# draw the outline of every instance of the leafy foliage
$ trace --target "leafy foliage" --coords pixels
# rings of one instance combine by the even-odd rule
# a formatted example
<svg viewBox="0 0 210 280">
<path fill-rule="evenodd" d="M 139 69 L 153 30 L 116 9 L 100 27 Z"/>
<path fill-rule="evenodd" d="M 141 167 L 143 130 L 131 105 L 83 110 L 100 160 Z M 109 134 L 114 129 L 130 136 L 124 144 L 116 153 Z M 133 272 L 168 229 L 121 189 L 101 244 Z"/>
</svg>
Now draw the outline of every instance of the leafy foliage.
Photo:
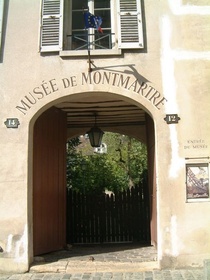
<svg viewBox="0 0 210 280">
<path fill-rule="evenodd" d="M 125 189 L 139 183 L 143 178 L 144 173 L 147 168 L 147 159 L 146 146 L 135 139 L 123 135 L 111 133 L 106 133 L 103 138 L 103 142 L 107 144 L 107 153 L 99 154 L 94 152 L 93 148 L 89 145 L 89 140 L 84 137 L 70 140 L 67 145 L 68 146 L 67 153 L 67 187 L 72 188 L 80 192 L 90 192 L 99 193 L 108 190 L 113 192 Z"/>
</svg>

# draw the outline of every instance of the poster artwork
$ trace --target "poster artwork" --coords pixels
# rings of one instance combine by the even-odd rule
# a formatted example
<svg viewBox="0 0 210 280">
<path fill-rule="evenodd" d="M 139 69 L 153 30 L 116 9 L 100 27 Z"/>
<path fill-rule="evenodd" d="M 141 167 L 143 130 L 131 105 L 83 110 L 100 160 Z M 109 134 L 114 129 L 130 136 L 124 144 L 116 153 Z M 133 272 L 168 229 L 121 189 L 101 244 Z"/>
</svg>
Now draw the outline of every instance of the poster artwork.
<svg viewBox="0 0 210 280">
<path fill-rule="evenodd" d="M 186 167 L 186 179 L 187 195 L 187 199 L 204 198 L 209 198 L 209 169 L 208 164 L 200 163 L 202 164 L 187 164 Z"/>
</svg>

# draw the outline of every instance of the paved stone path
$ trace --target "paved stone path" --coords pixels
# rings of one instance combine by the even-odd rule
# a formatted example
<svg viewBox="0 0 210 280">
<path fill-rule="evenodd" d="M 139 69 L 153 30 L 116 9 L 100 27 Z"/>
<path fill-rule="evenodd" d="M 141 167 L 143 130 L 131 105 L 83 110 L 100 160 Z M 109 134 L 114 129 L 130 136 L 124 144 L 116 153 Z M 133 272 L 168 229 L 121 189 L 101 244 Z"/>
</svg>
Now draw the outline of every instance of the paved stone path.
<svg viewBox="0 0 210 280">
<path fill-rule="evenodd" d="M 142 246 L 142 247 L 132 245 L 114 246 L 104 246 L 70 247 L 69 250 L 64 250 L 57 252 L 43 255 L 35 258 L 35 262 L 31 267 L 29 273 L 19 274 L 0 274 L 0 280 L 110 280 L 108 279 L 117 280 L 183 280 L 210 280 L 210 276 L 207 275 L 203 268 L 180 269 L 174 270 L 158 270 L 157 253 L 155 248 L 151 246 Z"/>
<path fill-rule="evenodd" d="M 132 244 L 115 244 L 111 245 L 99 245 L 75 246 L 71 247 L 67 250 L 63 250 L 59 251 L 53 253 L 45 254 L 39 257 L 35 257 L 35 264 L 38 264 L 40 262 L 47 262 L 45 263 L 53 262 L 61 260 L 66 261 L 87 261 L 92 259 L 99 262 L 123 262 L 136 263 L 156 261 L 157 259 L 157 251 L 155 247 L 146 245 Z"/>
<path fill-rule="evenodd" d="M 185 270 L 157 270 L 137 272 L 106 272 L 84 273 L 28 273 L 22 274 L 4 275 L 0 274 L 0 280 L 59 280 L 110 280 L 108 279 L 117 280 L 158 280 L 204 280 L 203 269 L 187 269 Z"/>
<path fill-rule="evenodd" d="M 157 253 L 156 249 L 152 246 L 143 246 L 127 244 L 119 245 L 113 244 L 113 246 L 77 246 L 73 247 L 68 250 L 64 250 L 57 252 L 43 255 L 35 258 L 35 262 L 31 267 L 30 272 L 46 272 L 77 273 L 114 272 L 124 272 L 126 267 L 126 271 L 141 271 L 147 269 L 152 270 L 150 269 L 158 268 L 157 257 Z"/>
<path fill-rule="evenodd" d="M 103 245 L 94 245 L 70 246 L 68 250 L 63 250 L 52 253 L 41 255 L 40 260 L 42 258 L 45 262 L 49 262 L 61 259 L 64 260 L 76 260 L 83 261 L 87 260 L 92 255 L 96 261 L 104 261 L 102 262 L 110 261 L 119 262 L 123 261 L 132 262 L 136 262 L 157 261 L 157 249 L 153 246 L 137 244 L 133 244 L 127 243 L 129 244 L 117 244 L 109 245 L 111 244 Z"/>
</svg>

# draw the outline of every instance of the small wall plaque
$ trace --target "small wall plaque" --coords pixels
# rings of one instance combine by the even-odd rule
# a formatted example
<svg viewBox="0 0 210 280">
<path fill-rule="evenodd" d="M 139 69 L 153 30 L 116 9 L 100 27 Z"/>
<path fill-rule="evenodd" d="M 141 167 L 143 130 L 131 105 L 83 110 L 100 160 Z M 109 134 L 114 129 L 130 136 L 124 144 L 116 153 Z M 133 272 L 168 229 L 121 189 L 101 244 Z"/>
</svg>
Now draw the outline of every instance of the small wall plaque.
<svg viewBox="0 0 210 280">
<path fill-rule="evenodd" d="M 3 123 L 5 124 L 7 128 L 18 128 L 19 123 L 20 124 L 18 119 L 16 118 L 7 118 L 7 120 Z"/>
<path fill-rule="evenodd" d="M 180 119 L 180 117 L 178 117 L 178 114 L 167 114 L 165 118 L 163 119 L 165 120 L 167 124 L 173 124 L 178 123 L 178 122 Z"/>
</svg>

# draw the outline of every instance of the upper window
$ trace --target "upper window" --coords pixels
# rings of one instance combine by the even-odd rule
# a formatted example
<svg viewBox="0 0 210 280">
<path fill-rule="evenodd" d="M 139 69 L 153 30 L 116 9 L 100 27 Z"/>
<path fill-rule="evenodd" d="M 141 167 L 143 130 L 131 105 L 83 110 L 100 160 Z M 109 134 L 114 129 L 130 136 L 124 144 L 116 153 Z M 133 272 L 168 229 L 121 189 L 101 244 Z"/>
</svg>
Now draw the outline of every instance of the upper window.
<svg viewBox="0 0 210 280">
<path fill-rule="evenodd" d="M 42 0 L 41 38 L 40 48 L 41 52 L 69 50 L 73 51 L 84 50 L 89 48 L 93 50 L 106 50 L 122 48 L 143 48 L 142 16 L 141 11 L 141 0 L 68 0 Z M 94 15 L 102 18 L 102 22 L 101 26 L 103 33 L 93 28 L 85 29 L 84 13 L 88 11 Z"/>
<path fill-rule="evenodd" d="M 75 0 L 71 1 L 64 1 L 64 12 L 65 10 L 64 19 L 64 26 L 63 49 L 66 50 L 78 50 L 87 49 L 88 46 L 91 49 L 111 49 L 113 45 L 112 46 L 112 42 L 111 13 L 110 0 L 92 0 L 80 1 Z M 89 11 L 92 14 L 98 16 L 102 18 L 103 33 L 98 32 L 98 30 L 94 30 L 94 28 L 84 29 L 84 13 Z"/>
</svg>

